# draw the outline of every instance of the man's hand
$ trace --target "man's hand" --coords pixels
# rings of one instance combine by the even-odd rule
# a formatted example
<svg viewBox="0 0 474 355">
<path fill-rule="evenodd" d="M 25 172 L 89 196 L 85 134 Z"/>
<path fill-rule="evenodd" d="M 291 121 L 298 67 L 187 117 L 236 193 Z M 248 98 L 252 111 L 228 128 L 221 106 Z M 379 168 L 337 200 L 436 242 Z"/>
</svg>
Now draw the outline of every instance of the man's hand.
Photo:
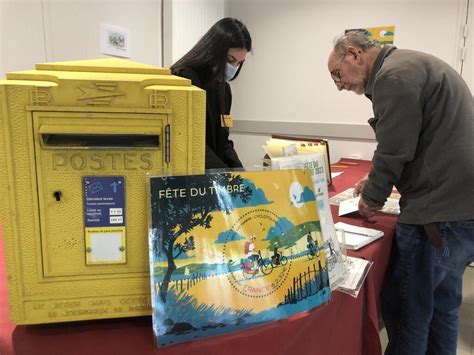
<svg viewBox="0 0 474 355">
<path fill-rule="evenodd" d="M 356 183 L 353 193 L 353 197 L 359 197 L 362 192 L 365 186 L 368 181 L 368 179 L 364 178 L 366 179 L 362 179 Z"/>
<path fill-rule="evenodd" d="M 383 207 L 369 207 L 364 201 L 362 197 L 360 197 L 358 206 L 359 208 L 359 214 L 366 218 L 366 219 L 371 220 L 374 215 L 375 215 L 376 211 L 380 210 Z"/>
</svg>

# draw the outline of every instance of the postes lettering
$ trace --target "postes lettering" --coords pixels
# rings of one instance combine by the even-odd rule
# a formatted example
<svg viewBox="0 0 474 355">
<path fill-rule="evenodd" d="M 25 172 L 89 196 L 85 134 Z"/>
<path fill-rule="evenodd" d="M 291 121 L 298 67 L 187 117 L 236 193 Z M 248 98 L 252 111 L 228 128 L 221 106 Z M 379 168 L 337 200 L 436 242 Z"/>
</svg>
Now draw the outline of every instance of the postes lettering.
<svg viewBox="0 0 474 355">
<path fill-rule="evenodd" d="M 66 153 L 54 153 L 52 156 L 52 166 L 53 170 L 65 170 L 69 169 L 78 170 L 149 170 L 153 169 L 153 162 L 151 153 L 122 153 L 115 152 L 111 153 L 95 153 L 91 154 L 77 153 L 70 154 Z"/>
</svg>

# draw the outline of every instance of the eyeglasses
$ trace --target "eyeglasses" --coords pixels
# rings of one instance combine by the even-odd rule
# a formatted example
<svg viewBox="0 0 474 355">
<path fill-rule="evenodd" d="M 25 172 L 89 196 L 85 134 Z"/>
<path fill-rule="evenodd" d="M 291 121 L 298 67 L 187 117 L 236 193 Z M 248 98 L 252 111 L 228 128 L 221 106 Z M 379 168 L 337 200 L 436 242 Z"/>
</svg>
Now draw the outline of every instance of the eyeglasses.
<svg viewBox="0 0 474 355">
<path fill-rule="evenodd" d="M 337 61 L 334 65 L 330 72 L 332 78 L 335 83 L 340 83 L 341 81 L 341 74 L 340 69 L 336 69 L 337 65 L 343 60 L 346 54 L 345 52 Z"/>
</svg>

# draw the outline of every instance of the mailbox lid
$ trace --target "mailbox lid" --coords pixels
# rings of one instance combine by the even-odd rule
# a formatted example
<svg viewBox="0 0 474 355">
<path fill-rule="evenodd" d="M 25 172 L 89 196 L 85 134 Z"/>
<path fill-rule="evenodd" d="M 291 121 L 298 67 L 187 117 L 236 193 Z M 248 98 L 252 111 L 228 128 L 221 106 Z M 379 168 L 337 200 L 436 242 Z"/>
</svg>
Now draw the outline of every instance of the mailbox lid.
<svg viewBox="0 0 474 355">
<path fill-rule="evenodd" d="M 37 70 L 60 71 L 85 72 L 121 73 L 147 74 L 166 75 L 171 75 L 170 69 L 155 66 L 119 58 L 103 58 L 99 59 L 95 59 L 72 61 L 41 63 L 36 64 L 35 67 Z"/>
<path fill-rule="evenodd" d="M 32 112 L 38 187 L 42 262 L 43 276 L 47 278 L 58 276 L 113 275 L 117 277 L 132 273 L 147 273 L 147 227 L 146 199 L 147 173 L 157 174 L 166 171 L 165 153 L 163 132 L 169 117 L 165 114 L 62 112 Z M 84 185 L 84 177 L 116 177 L 124 182 L 125 218 L 121 244 L 123 258 L 117 262 L 105 262 L 92 263 L 88 260 L 91 244 L 91 238 L 87 231 L 85 222 Z M 111 244 L 116 246 L 117 239 Z"/>
</svg>

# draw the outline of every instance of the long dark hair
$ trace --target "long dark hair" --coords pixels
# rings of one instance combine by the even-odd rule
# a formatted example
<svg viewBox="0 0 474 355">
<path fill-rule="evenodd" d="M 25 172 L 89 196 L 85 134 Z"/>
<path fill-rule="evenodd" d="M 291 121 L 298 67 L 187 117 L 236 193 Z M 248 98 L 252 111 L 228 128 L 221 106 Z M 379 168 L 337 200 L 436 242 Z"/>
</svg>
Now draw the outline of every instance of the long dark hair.
<svg viewBox="0 0 474 355">
<path fill-rule="evenodd" d="M 228 50 L 231 48 L 241 48 L 251 52 L 252 41 L 248 30 L 244 24 L 238 19 L 228 17 L 220 20 L 213 25 L 203 36 L 192 49 L 174 64 L 171 67 L 172 73 L 178 75 L 181 68 L 190 68 L 199 72 L 202 77 L 200 78 L 206 88 L 225 83 L 225 70 L 227 59 Z M 238 75 L 243 64 L 241 64 L 234 78 L 235 79 Z"/>
</svg>

